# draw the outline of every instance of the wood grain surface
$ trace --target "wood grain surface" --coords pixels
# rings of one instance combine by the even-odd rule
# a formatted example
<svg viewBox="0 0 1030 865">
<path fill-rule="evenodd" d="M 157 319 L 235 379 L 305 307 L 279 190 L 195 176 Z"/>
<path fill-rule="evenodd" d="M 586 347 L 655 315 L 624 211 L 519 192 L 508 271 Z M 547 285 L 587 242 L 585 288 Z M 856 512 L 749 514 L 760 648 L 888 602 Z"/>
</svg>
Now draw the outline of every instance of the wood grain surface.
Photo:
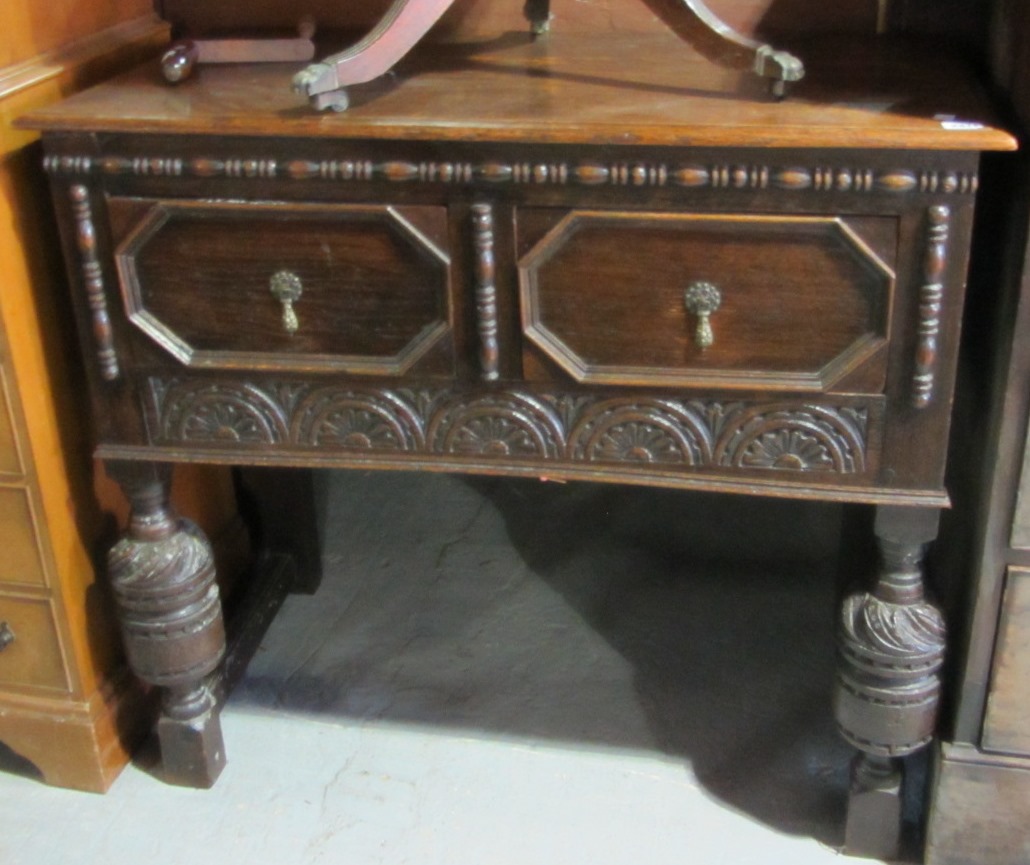
<svg viewBox="0 0 1030 865">
<path fill-rule="evenodd" d="M 470 45 L 418 48 L 385 78 L 350 89 L 351 109 L 341 114 L 318 114 L 289 85 L 298 67 L 292 64 L 200 69 L 194 78 L 174 88 L 165 83 L 154 63 L 56 107 L 35 111 L 21 125 L 52 130 L 241 134 L 383 139 L 548 142 L 564 143 L 765 147 L 849 147 L 859 140 L 864 148 L 967 150 L 1015 149 L 1016 140 L 997 125 L 960 65 L 942 58 L 938 45 L 925 50 L 910 42 L 820 42 L 801 52 L 809 73 L 785 102 L 772 101 L 754 75 L 711 62 L 671 34 L 596 34 L 588 38 L 555 33 L 536 41 L 518 33 Z"/>
</svg>

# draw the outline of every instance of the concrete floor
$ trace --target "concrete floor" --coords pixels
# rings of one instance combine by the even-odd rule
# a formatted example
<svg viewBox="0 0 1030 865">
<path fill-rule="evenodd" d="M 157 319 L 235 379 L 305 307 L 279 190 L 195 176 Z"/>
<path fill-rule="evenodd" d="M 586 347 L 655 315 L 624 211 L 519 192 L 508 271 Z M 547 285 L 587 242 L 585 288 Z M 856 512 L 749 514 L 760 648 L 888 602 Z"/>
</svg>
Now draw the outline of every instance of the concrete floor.
<svg viewBox="0 0 1030 865">
<path fill-rule="evenodd" d="M 316 596 L 290 596 L 222 715 L 230 763 L 213 791 L 166 787 L 152 776 L 145 753 L 104 797 L 57 790 L 12 774 L 0 774 L 0 863 L 8 865 L 146 862 L 150 865 L 364 863 L 431 865 L 626 865 L 694 862 L 709 865 L 818 865 L 838 860 L 849 749 L 838 740 L 829 711 L 839 508 L 829 506 L 595 485 L 398 474 L 339 473 L 326 476 L 325 581 Z"/>
</svg>

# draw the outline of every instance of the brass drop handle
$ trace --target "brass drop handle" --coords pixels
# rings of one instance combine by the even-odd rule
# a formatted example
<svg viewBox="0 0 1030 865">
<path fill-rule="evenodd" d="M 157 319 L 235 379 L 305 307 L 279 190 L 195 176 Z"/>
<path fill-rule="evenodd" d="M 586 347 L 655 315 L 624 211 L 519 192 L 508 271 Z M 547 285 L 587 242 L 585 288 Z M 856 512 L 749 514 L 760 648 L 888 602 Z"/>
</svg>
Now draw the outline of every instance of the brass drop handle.
<svg viewBox="0 0 1030 865">
<path fill-rule="evenodd" d="M 6 621 L 0 622 L 0 653 L 11 644 L 15 641 L 15 634 Z"/>
<path fill-rule="evenodd" d="M 702 349 L 710 347 L 714 342 L 714 334 L 711 324 L 710 317 L 719 309 L 722 300 L 720 290 L 712 283 L 699 281 L 689 285 L 685 293 L 685 302 L 687 310 L 692 314 L 698 317 L 698 321 L 695 336 L 698 344 Z"/>
<path fill-rule="evenodd" d="M 290 271 L 283 270 L 276 273 L 270 278 L 270 290 L 272 294 L 282 305 L 282 326 L 291 335 L 299 329 L 299 321 L 293 305 L 301 296 L 303 292 L 302 280 L 296 274 Z"/>
</svg>

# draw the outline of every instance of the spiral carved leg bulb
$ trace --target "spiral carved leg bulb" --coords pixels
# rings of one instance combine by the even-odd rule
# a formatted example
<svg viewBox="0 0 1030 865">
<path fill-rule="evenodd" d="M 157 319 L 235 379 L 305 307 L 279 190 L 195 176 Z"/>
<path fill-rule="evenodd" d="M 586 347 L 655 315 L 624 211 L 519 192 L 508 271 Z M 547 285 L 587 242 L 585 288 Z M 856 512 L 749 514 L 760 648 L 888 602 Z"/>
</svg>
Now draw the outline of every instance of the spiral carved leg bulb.
<svg viewBox="0 0 1030 865">
<path fill-rule="evenodd" d="M 923 573 L 924 548 L 937 534 L 938 514 L 936 510 L 881 507 L 876 514 L 876 533 L 882 562 L 873 591 L 852 594 L 844 601 L 838 635 L 839 656 L 834 709 L 841 734 L 860 752 L 853 764 L 844 849 L 854 855 L 895 858 L 899 848 L 902 812 L 902 767 L 899 759 L 928 745 L 933 738 L 940 692 L 939 672 L 945 651 L 945 626 L 939 610 L 925 599 Z"/>
<path fill-rule="evenodd" d="M 218 667 L 225 650 L 225 637 L 211 545 L 196 526 L 176 515 L 167 501 L 169 470 L 149 464 L 115 463 L 108 466 L 130 500 L 132 509 L 128 532 L 109 552 L 109 573 L 130 666 L 142 680 L 162 688 L 162 713 L 157 727 L 165 773 L 168 781 L 188 786 L 210 787 L 226 762 L 216 701 L 206 679 Z"/>
</svg>

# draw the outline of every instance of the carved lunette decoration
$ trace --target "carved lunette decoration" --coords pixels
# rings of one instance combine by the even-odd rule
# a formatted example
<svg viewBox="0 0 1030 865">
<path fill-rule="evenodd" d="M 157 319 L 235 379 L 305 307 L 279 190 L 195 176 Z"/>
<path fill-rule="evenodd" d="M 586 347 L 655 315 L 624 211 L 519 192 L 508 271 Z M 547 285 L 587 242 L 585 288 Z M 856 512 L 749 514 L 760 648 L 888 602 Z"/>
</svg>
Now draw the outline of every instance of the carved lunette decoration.
<svg viewBox="0 0 1030 865">
<path fill-rule="evenodd" d="M 868 464 L 869 410 L 863 404 L 832 406 L 809 404 L 727 402 L 636 396 L 611 398 L 504 391 L 478 395 L 453 391 L 307 385 L 300 383 L 226 383 L 203 380 L 151 378 L 147 413 L 151 439 L 154 444 L 273 445 L 341 452 L 373 451 L 487 457 L 511 457 L 574 463 L 648 463 L 694 468 L 712 467 L 784 472 L 823 472 L 853 476 L 876 468 Z"/>
<path fill-rule="evenodd" d="M 933 400 L 938 350 L 937 340 L 940 326 L 940 316 L 944 286 L 943 279 L 947 264 L 948 244 L 951 212 L 947 206 L 939 205 L 929 208 L 927 215 L 927 232 L 922 271 L 923 282 L 920 288 L 918 335 L 914 367 L 912 403 L 917 408 L 925 408 Z"/>
<path fill-rule="evenodd" d="M 69 187 L 69 197 L 76 226 L 76 243 L 79 254 L 80 268 L 90 310 L 97 357 L 102 377 L 107 380 L 116 380 L 119 375 L 119 365 L 113 342 L 113 332 L 107 306 L 102 268 L 97 251 L 96 235 L 90 201 L 89 189 L 80 183 Z"/>
<path fill-rule="evenodd" d="M 784 166 L 688 163 L 679 165 L 646 162 L 546 161 L 515 161 L 491 160 L 480 162 L 450 161 L 432 162 L 399 160 L 377 161 L 369 159 L 284 160 L 262 157 L 217 158 L 201 157 L 190 159 L 107 156 L 98 160 L 74 156 L 48 156 L 44 165 L 51 173 L 88 174 L 97 171 L 105 175 L 225 177 L 239 178 L 411 183 L 611 186 L 734 189 L 779 189 L 791 191 L 973 194 L 978 188 L 977 174 L 948 170 L 880 169 L 834 166 Z"/>
<path fill-rule="evenodd" d="M 482 378 L 487 381 L 497 380 L 499 376 L 499 355 L 496 287 L 495 283 L 496 271 L 494 252 L 494 230 L 492 205 L 484 203 L 479 203 L 472 206 L 472 231 L 476 257 L 475 268 L 477 325 L 479 337 L 479 355 Z"/>
</svg>

